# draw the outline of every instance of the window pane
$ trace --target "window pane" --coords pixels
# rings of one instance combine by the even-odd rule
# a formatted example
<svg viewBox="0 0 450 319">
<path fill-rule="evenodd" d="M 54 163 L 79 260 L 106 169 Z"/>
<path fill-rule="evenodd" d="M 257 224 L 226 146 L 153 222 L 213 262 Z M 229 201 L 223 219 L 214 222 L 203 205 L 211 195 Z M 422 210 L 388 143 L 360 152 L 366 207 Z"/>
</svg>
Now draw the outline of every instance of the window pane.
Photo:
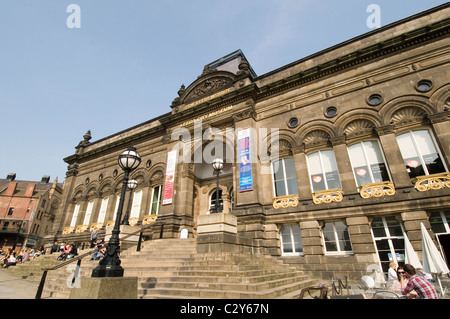
<svg viewBox="0 0 450 319">
<path fill-rule="evenodd" d="M 386 217 L 385 219 L 389 230 L 390 236 L 403 236 L 403 234 L 399 221 L 393 217 Z"/>
<path fill-rule="evenodd" d="M 298 191 L 297 179 L 296 178 L 292 178 L 287 180 L 288 190 L 288 194 L 290 195 L 294 195 L 292 194 L 298 195 L 299 192 Z"/>
<path fill-rule="evenodd" d="M 381 153 L 378 142 L 376 141 L 368 141 L 364 142 L 364 149 L 366 153 L 366 156 L 370 164 L 373 164 L 384 163 L 384 160 Z"/>
<path fill-rule="evenodd" d="M 372 222 L 372 228 L 374 236 L 375 237 L 386 237 L 385 229 L 381 218 L 374 218 Z"/>
<path fill-rule="evenodd" d="M 293 251 L 292 247 L 292 243 L 290 231 L 290 227 L 285 225 L 285 226 L 282 227 L 281 232 L 283 247 L 283 252 L 286 253 L 292 253 Z"/>
<path fill-rule="evenodd" d="M 403 134 L 396 137 L 401 153 L 404 159 L 409 158 L 418 158 L 418 155 L 414 147 L 411 147 L 414 145 L 410 132 Z"/>
<path fill-rule="evenodd" d="M 364 156 L 361 143 L 359 143 L 348 147 L 349 153 L 352 163 L 353 167 L 362 167 L 367 166 Z"/>
<path fill-rule="evenodd" d="M 355 167 L 354 170 L 355 175 L 357 184 L 357 186 L 361 186 L 361 185 L 373 183 L 372 182 L 370 175 L 368 166 L 361 166 L 359 167 Z"/>
<path fill-rule="evenodd" d="M 434 233 L 444 233 L 446 232 L 445 228 L 440 212 L 436 212 L 431 214 L 429 219 L 431 226 L 432 229 Z"/>
<path fill-rule="evenodd" d="M 311 183 L 313 187 L 313 191 L 319 191 L 324 190 L 326 189 L 325 182 L 324 178 L 322 174 L 313 174 L 315 175 L 311 175 Z"/>
<path fill-rule="evenodd" d="M 334 252 L 338 251 L 334 230 L 334 228 L 332 223 L 326 223 L 323 229 L 323 235 L 327 252 Z"/>
<path fill-rule="evenodd" d="M 291 226 L 292 233 L 294 240 L 294 244 L 295 252 L 299 253 L 303 252 L 302 240 L 301 233 L 299 226 L 296 224 L 295 224 Z"/>
<path fill-rule="evenodd" d="M 282 181 L 276 181 L 275 184 L 275 190 L 276 196 L 282 196 L 286 195 L 286 190 L 284 180 L 280 180 Z"/>
</svg>

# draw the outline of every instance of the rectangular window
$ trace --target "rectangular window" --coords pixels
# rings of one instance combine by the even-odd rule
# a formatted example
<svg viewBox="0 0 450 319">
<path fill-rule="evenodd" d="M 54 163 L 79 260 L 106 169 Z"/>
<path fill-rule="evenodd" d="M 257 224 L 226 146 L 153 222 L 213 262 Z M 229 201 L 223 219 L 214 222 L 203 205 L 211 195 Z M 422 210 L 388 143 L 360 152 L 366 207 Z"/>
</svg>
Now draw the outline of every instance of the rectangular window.
<svg viewBox="0 0 450 319">
<path fill-rule="evenodd" d="M 352 249 L 347 225 L 342 222 L 327 222 L 322 230 L 323 239 L 325 244 L 325 249 L 327 254 L 340 254 L 351 253 Z"/>
<path fill-rule="evenodd" d="M 161 185 L 157 185 L 159 186 L 154 187 L 152 191 L 152 197 L 150 207 L 150 215 L 158 215 L 161 205 L 161 190 L 162 186 Z"/>
<path fill-rule="evenodd" d="M 433 231 L 435 234 L 450 233 L 450 211 L 438 211 L 440 212 L 435 212 L 431 213 L 429 220 Z"/>
<path fill-rule="evenodd" d="M 296 224 L 291 225 L 283 225 L 280 232 L 282 251 L 282 255 L 299 255 L 303 253 L 303 248 L 301 234 L 299 226 Z"/>
<path fill-rule="evenodd" d="M 349 154 L 357 186 L 374 183 L 377 183 L 386 181 L 390 181 L 389 175 L 378 141 L 364 141 L 348 147 Z"/>
<path fill-rule="evenodd" d="M 83 225 L 89 225 L 93 209 L 94 203 L 96 201 L 92 200 L 88 202 L 87 208 L 85 216 L 83 223 Z"/>
<path fill-rule="evenodd" d="M 297 181 L 294 162 L 293 158 L 285 158 L 272 163 L 273 174 L 274 188 L 274 192 L 276 197 L 280 196 L 291 195 L 298 195 L 298 190 Z"/>
<path fill-rule="evenodd" d="M 70 225 L 70 227 L 75 227 L 76 225 L 79 212 L 81 204 L 79 203 L 75 205 L 74 211 Z"/>
<path fill-rule="evenodd" d="M 7 217 L 8 216 L 9 216 L 13 215 L 14 209 L 14 207 L 10 207 L 8 211 Z"/>
<path fill-rule="evenodd" d="M 104 223 L 107 209 L 108 204 L 109 200 L 109 197 L 106 197 L 102 199 L 100 210 L 98 218 L 97 223 Z"/>
<path fill-rule="evenodd" d="M 130 214 L 130 218 L 137 218 L 139 217 L 142 199 L 143 190 L 142 189 L 135 192 L 134 193 L 132 204 L 132 208 Z"/>
<path fill-rule="evenodd" d="M 314 192 L 324 190 L 339 188 L 340 190 L 341 186 L 340 179 L 334 154 L 333 150 L 325 150 L 316 152 L 307 156 L 307 160 L 310 177 L 312 188 Z"/>
<path fill-rule="evenodd" d="M 428 130 L 419 130 L 417 131 L 411 131 L 400 135 L 396 137 L 406 168 L 410 178 L 444 172 L 447 171 L 445 167 L 438 150 Z"/>
</svg>

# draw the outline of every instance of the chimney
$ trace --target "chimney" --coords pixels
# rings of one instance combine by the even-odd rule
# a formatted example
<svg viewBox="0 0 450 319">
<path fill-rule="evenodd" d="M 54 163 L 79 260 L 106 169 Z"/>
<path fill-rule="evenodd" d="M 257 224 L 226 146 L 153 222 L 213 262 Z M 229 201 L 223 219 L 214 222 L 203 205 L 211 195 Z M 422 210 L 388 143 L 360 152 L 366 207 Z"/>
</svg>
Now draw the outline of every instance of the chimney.
<svg viewBox="0 0 450 319">
<path fill-rule="evenodd" d="M 7 180 L 14 181 L 16 177 L 16 173 L 9 173 L 6 178 Z"/>
<path fill-rule="evenodd" d="M 49 183 L 50 177 L 51 176 L 45 175 L 44 175 L 41 180 L 41 183 Z"/>
</svg>

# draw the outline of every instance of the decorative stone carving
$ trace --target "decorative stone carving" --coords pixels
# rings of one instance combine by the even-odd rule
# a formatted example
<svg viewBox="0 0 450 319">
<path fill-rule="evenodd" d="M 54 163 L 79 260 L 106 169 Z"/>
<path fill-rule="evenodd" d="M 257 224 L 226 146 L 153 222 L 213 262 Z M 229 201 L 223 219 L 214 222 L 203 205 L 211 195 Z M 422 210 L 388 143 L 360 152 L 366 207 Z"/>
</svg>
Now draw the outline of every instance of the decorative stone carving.
<svg viewBox="0 0 450 319">
<path fill-rule="evenodd" d="M 393 183 L 389 181 L 384 182 L 367 184 L 360 186 L 359 190 L 361 197 L 365 198 L 378 197 L 382 197 L 387 195 L 390 196 L 394 195 L 396 191 L 395 190 Z"/>
<path fill-rule="evenodd" d="M 418 178 L 414 179 L 415 187 L 417 190 L 422 192 L 430 190 L 436 190 L 444 188 L 450 188 L 450 173 L 443 172 L 445 173 L 440 173 L 429 175 L 417 177 Z"/>
</svg>

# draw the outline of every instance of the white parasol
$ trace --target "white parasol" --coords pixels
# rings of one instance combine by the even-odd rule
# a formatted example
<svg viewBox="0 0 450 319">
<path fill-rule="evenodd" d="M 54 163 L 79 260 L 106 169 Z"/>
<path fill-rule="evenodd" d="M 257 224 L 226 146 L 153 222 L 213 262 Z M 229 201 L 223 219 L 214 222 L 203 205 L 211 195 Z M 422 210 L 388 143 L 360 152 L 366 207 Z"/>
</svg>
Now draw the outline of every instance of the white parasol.
<svg viewBox="0 0 450 319">
<path fill-rule="evenodd" d="M 407 264 L 411 264 L 414 268 L 419 269 L 423 267 L 420 261 L 418 256 L 408 238 L 405 233 L 404 237 L 405 241 L 405 263 Z"/>
<path fill-rule="evenodd" d="M 421 222 L 422 240 L 423 262 L 423 271 L 429 273 L 437 275 L 438 280 L 441 291 L 443 291 L 439 276 L 440 275 L 449 273 L 449 270 L 445 262 L 440 253 L 436 247 L 424 225 Z"/>
</svg>

